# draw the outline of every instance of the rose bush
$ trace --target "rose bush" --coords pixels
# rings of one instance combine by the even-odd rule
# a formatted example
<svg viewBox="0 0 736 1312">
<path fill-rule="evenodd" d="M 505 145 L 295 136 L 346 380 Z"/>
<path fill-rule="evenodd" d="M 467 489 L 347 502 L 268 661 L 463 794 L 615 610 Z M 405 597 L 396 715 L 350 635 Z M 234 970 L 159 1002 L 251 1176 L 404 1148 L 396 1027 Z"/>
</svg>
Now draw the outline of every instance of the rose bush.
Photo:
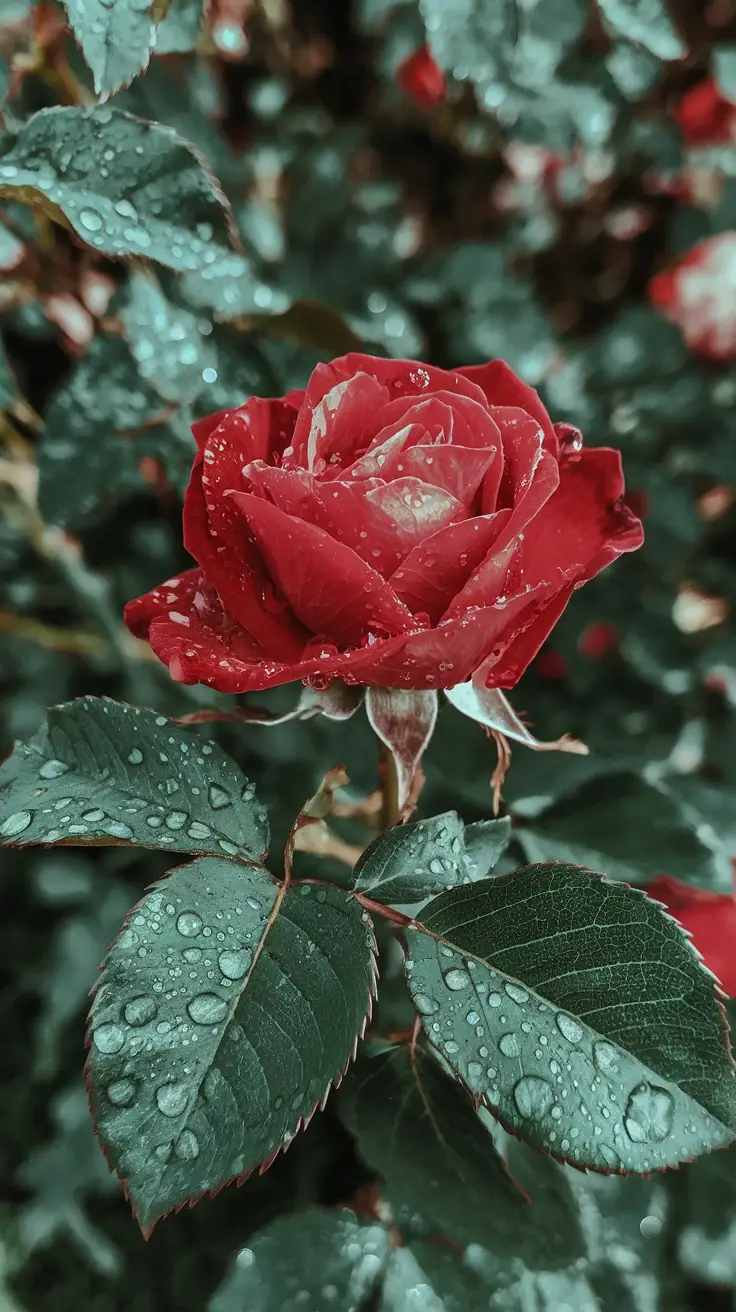
<svg viewBox="0 0 736 1312">
<path fill-rule="evenodd" d="M 319 687 L 338 677 L 348 683 L 409 689 L 449 688 L 468 680 L 482 665 L 485 687 L 511 688 L 539 650 L 575 589 L 643 540 L 641 523 L 624 503 L 620 453 L 609 448 L 584 449 L 578 430 L 551 421 L 537 394 L 500 361 L 451 371 L 409 362 L 353 354 L 316 366 L 307 388 L 278 400 L 250 399 L 243 407 L 199 421 L 194 430 L 199 449 L 184 503 L 184 542 L 198 566 L 128 604 L 125 620 L 136 635 L 147 640 L 176 680 L 238 694 L 300 679 Z"/>
</svg>

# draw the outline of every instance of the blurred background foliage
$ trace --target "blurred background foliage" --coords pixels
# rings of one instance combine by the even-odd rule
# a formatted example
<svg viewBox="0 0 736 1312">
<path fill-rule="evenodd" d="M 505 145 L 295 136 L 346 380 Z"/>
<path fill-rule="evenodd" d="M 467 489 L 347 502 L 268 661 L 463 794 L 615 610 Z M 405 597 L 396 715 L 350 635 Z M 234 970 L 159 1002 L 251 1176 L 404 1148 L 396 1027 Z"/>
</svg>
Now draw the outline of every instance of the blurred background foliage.
<svg viewBox="0 0 736 1312">
<path fill-rule="evenodd" d="M 194 146 L 229 198 L 243 251 L 213 263 L 207 276 L 131 256 L 113 261 L 0 183 L 0 691 L 2 754 L 37 728 L 46 706 L 84 693 L 107 693 L 175 716 L 225 703 L 206 689 L 177 686 L 121 626 L 123 602 L 185 566 L 179 517 L 192 454 L 191 418 L 304 384 L 315 362 L 354 348 L 453 366 L 501 356 L 542 393 L 554 418 L 579 424 L 588 443 L 622 449 L 631 504 L 645 518 L 646 547 L 579 592 L 513 699 L 545 740 L 570 731 L 591 745 L 589 758 L 516 753 L 504 793 L 516 830 L 506 869 L 521 859 L 578 861 L 643 886 L 660 873 L 727 895 L 736 848 L 736 539 L 736 360 L 697 354 L 648 297 L 649 282 L 702 241 L 736 229 L 736 4 L 728 0 L 418 0 L 212 0 L 171 0 L 150 65 L 109 103 L 172 128 Z M 97 966 L 127 909 L 166 866 L 156 854 L 114 849 L 5 853 L 0 874 L 0 1047 L 3 1071 L 0 1128 L 0 1309 L 4 1312 L 200 1312 L 253 1230 L 288 1210 L 364 1200 L 374 1183 L 332 1103 L 266 1175 L 164 1223 L 144 1246 L 91 1134 L 81 1074 L 85 1000 Z M 446 1308 L 721 1310 L 736 1306 L 736 1158 L 732 1149 L 650 1183 L 574 1179 L 582 1216 L 595 1221 L 600 1258 L 592 1276 L 540 1283 L 517 1304 L 456 1292 Z M 329 766 L 344 760 L 352 781 L 343 808 L 363 814 L 334 822 L 344 842 L 365 844 L 377 780 L 375 746 L 363 715 L 346 722 L 216 727 L 220 740 L 255 780 L 271 817 L 277 854 L 296 812 Z M 44 107 L 95 104 L 95 85 L 58 5 L 3 0 L 0 10 L 0 112 L 10 133 Z M 446 706 L 428 754 L 420 815 L 456 807 L 469 822 L 489 815 L 492 749 L 478 729 Z M 428 40 L 447 77 L 447 93 L 431 108 L 416 104 L 397 82 L 397 68 Z M 709 79 L 722 117 L 696 141 L 678 111 L 684 97 Z M 395 960 L 386 958 L 385 1032 L 409 1016 Z M 727 269 L 708 315 L 736 319 L 736 275 Z M 234 1275 L 222 1290 L 217 1312 L 241 1308 Z M 293 688 L 251 700 L 284 710 L 295 701 Z M 426 1306 L 395 1290 L 387 1309 Z M 340 872 L 335 855 L 301 854 L 304 870 L 327 859 Z M 105 192 L 106 152 L 90 162 Z M 138 71 L 107 70 L 113 85 Z"/>
</svg>

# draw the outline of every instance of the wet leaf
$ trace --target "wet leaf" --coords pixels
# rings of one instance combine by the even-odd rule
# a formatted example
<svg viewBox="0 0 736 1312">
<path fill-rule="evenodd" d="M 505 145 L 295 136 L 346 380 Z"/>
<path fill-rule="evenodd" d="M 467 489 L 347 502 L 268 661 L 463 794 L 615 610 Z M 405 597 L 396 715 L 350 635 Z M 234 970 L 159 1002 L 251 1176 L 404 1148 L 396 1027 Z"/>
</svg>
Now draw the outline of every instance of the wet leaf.
<svg viewBox="0 0 736 1312">
<path fill-rule="evenodd" d="M 441 894 L 422 914 L 423 928 L 407 928 L 407 979 L 426 1034 L 478 1101 L 483 1101 L 505 1126 L 530 1144 L 575 1165 L 607 1173 L 641 1173 L 678 1163 L 731 1142 L 736 1124 L 736 1082 L 714 983 L 679 926 L 641 893 L 568 865 L 533 866 Z M 467 1011 L 478 1012 L 482 1036 L 466 1023 Z"/>
<path fill-rule="evenodd" d="M 170 129 L 112 108 L 53 107 L 36 112 L 17 131 L 5 133 L 0 139 L 0 195 L 42 205 L 55 220 L 62 214 L 81 239 L 100 252 L 117 258 L 130 255 L 144 256 L 179 271 L 205 269 L 231 255 L 232 237 L 229 208 L 215 180 L 188 143 Z"/>
<path fill-rule="evenodd" d="M 135 907 L 104 964 L 90 1015 L 91 1043 L 89 1065 L 93 1109 L 101 1142 L 127 1189 L 144 1232 L 172 1207 L 268 1164 L 311 1116 L 349 1062 L 369 1013 L 374 983 L 374 942 L 369 917 L 346 891 L 300 884 L 285 892 L 264 871 L 206 857 L 171 872 Z"/>
<path fill-rule="evenodd" d="M 147 456 L 157 459 L 180 492 L 185 489 L 196 448 L 190 430 L 191 419 L 186 409 L 171 414 L 171 408 L 154 389 L 152 383 L 143 379 L 127 344 L 120 338 L 96 337 L 67 380 L 54 393 L 45 412 L 45 429 L 39 449 L 39 504 L 45 520 L 63 527 L 76 527 L 106 504 L 146 488 L 140 471 L 142 459 Z"/>
<path fill-rule="evenodd" d="M 534 862 L 559 861 L 605 870 L 609 878 L 642 885 L 664 871 L 675 878 L 715 892 L 731 893 L 733 874 L 728 856 L 716 833 L 691 804 L 669 792 L 663 784 L 654 786 L 633 773 L 598 776 L 556 802 L 526 825 L 513 831 L 528 860 Z"/>
<path fill-rule="evenodd" d="M 232 1269 L 209 1303 L 207 1312 L 241 1312 L 245 1309 L 261 1312 L 282 1312 L 291 1305 L 296 1289 L 300 1308 L 307 1312 L 333 1305 L 342 1312 L 358 1312 L 372 1293 L 388 1260 L 389 1252 L 388 1232 L 381 1225 L 360 1220 L 346 1209 L 331 1211 L 313 1209 L 296 1215 L 281 1217 L 255 1236 L 249 1245 L 237 1255 Z"/>
<path fill-rule="evenodd" d="M 255 796 L 255 787 L 218 746 L 152 712 L 106 699 L 86 698 L 51 708 L 46 723 L 28 744 L 20 743 L 0 771 L 0 838 L 4 844 L 124 843 L 179 852 L 210 853 L 260 861 L 270 839 L 266 817 Z"/>
<path fill-rule="evenodd" d="M 524 1195 L 514 1184 L 490 1136 L 466 1095 L 426 1049 L 404 1045 L 362 1061 L 350 1076 L 344 1094 L 347 1124 L 357 1138 L 360 1154 L 384 1179 L 392 1206 L 420 1214 L 429 1227 L 456 1245 L 481 1244 L 509 1262 L 520 1258 L 533 1267 L 566 1265 L 584 1252 L 573 1200 L 559 1190 L 554 1230 L 545 1225 L 545 1208 L 530 1208 Z M 467 1022 L 473 1028 L 478 1022 L 477 1014 L 469 1011 Z"/>
<path fill-rule="evenodd" d="M 606 26 L 611 34 L 623 37 L 632 42 L 641 46 L 662 61 L 679 60 L 687 54 L 687 48 L 678 33 L 668 13 L 665 0 L 598 0 L 598 4 Z"/>
<path fill-rule="evenodd" d="M 156 40 L 155 0 L 117 0 L 112 4 L 103 0 L 63 0 L 71 27 L 94 77 L 95 92 L 104 99 L 126 85 L 146 67 Z"/>
<path fill-rule="evenodd" d="M 454 811 L 414 823 L 396 826 L 381 833 L 364 851 L 354 868 L 351 882 L 354 887 L 384 903 L 395 903 L 419 901 L 446 888 L 486 876 L 506 849 L 510 835 L 510 823 L 507 818 L 470 825 L 468 829 Z"/>
<path fill-rule="evenodd" d="M 141 376 L 165 401 L 189 403 L 198 396 L 206 382 L 217 379 L 215 347 L 210 337 L 212 326 L 208 321 L 168 300 L 155 277 L 140 272 L 132 275 L 121 315 L 124 331 Z"/>
<path fill-rule="evenodd" d="M 282 314 L 288 307 L 291 299 L 288 294 L 262 280 L 250 257 L 231 251 L 222 251 L 214 261 L 188 274 L 183 278 L 183 291 L 193 306 L 210 308 L 221 322 L 239 317 L 263 314 Z"/>
</svg>

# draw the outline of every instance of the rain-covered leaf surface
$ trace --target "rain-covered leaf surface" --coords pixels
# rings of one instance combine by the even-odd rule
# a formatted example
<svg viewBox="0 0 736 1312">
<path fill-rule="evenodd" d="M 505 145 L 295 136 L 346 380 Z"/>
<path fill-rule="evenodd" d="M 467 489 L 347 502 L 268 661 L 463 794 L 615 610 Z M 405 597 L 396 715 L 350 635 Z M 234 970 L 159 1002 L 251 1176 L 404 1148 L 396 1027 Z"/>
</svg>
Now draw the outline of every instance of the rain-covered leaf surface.
<svg viewBox="0 0 736 1312">
<path fill-rule="evenodd" d="M 158 392 L 143 378 L 127 344 L 120 338 L 97 337 L 71 374 L 52 396 L 45 414 L 46 426 L 39 452 L 39 503 L 46 520 L 64 527 L 75 527 L 106 504 L 145 487 L 139 471 L 143 456 L 153 456 L 160 460 L 177 487 L 185 486 L 195 449 L 187 421 L 179 414 L 173 414 Z"/>
<path fill-rule="evenodd" d="M 411 824 L 395 827 L 380 834 L 364 851 L 354 868 L 351 882 L 356 889 L 384 903 L 419 901 L 446 888 L 485 877 L 496 863 L 510 840 L 510 823 L 508 819 L 482 822 L 466 827 L 455 811 Z"/>
<path fill-rule="evenodd" d="M 713 891 L 730 893 L 734 879 L 730 861 L 715 831 L 692 806 L 668 792 L 664 785 L 653 786 L 634 774 L 619 774 L 591 779 L 513 832 L 530 862 L 559 861 L 605 871 L 609 878 L 640 885 L 663 873 Z"/>
<path fill-rule="evenodd" d="M 191 147 L 172 130 L 112 108 L 51 107 L 36 113 L 17 130 L 0 136 L 0 195 L 43 204 L 55 218 L 61 213 L 83 241 L 96 250 L 113 257 L 144 256 L 178 271 L 208 268 L 210 261 L 222 260 L 233 242 L 224 198 L 215 181 Z"/>
<path fill-rule="evenodd" d="M 179 403 L 192 402 L 203 389 L 204 382 L 217 378 L 215 349 L 211 340 L 212 325 L 206 320 L 167 299 L 155 278 L 141 273 L 134 273 L 130 281 L 126 302 L 121 313 L 124 331 L 141 376 L 165 401 Z"/>
<path fill-rule="evenodd" d="M 598 0 L 599 7 L 609 31 L 639 45 L 660 60 L 668 61 L 683 58 L 687 53 L 687 48 L 670 17 L 665 0 Z"/>
<path fill-rule="evenodd" d="M 50 709 L 46 723 L 29 743 L 19 743 L 0 771 L 0 834 L 3 844 L 124 843 L 194 854 L 210 853 L 260 861 L 267 849 L 269 832 L 266 816 L 255 796 L 255 787 L 218 745 L 152 712 L 105 699 L 85 698 Z"/>
<path fill-rule="evenodd" d="M 237 1255 L 231 1270 L 208 1304 L 208 1312 L 286 1312 L 293 1307 L 303 1312 L 324 1312 L 332 1306 L 340 1312 L 359 1312 L 378 1284 L 389 1257 L 388 1231 L 381 1225 L 360 1220 L 346 1209 L 331 1211 L 315 1210 L 282 1217 L 259 1233 Z"/>
<path fill-rule="evenodd" d="M 104 99 L 128 83 L 146 67 L 156 40 L 155 0 L 117 0 L 112 4 L 103 0 L 63 0 L 71 27 L 93 74 L 96 93 Z"/>
<path fill-rule="evenodd" d="M 393 1209 L 406 1208 L 421 1215 L 428 1225 L 456 1245 L 480 1244 L 510 1264 L 520 1260 L 532 1267 L 567 1265 L 583 1252 L 574 1206 L 561 1189 L 553 1215 L 531 1195 L 532 1208 L 509 1175 L 491 1137 L 466 1094 L 431 1054 L 418 1045 L 412 1053 L 406 1044 L 392 1050 L 363 1060 L 350 1075 L 345 1093 L 347 1122 L 356 1136 L 361 1156 L 383 1177 Z"/>
<path fill-rule="evenodd" d="M 282 894 L 265 871 L 206 857 L 171 872 L 134 908 L 103 966 L 91 1010 L 89 1071 L 92 1104 L 100 1141 L 128 1191 L 141 1227 L 146 1230 L 174 1206 L 248 1173 L 286 1147 L 328 1093 L 351 1059 L 370 1010 L 374 981 L 374 941 L 370 918 L 345 890 L 301 884 Z"/>
<path fill-rule="evenodd" d="M 218 319 L 224 321 L 241 316 L 269 313 L 280 314 L 287 310 L 291 302 L 289 295 L 262 280 L 248 257 L 237 252 L 223 251 L 212 262 L 185 275 L 183 285 L 184 292 L 193 305 L 213 310 Z"/>
<path fill-rule="evenodd" d="M 675 1164 L 731 1142 L 736 1121 L 736 1079 L 712 976 L 704 970 L 680 927 L 639 891 L 621 887 L 572 866 L 527 866 L 508 875 L 443 893 L 422 912 L 423 929 L 407 928 L 407 979 L 427 1036 L 478 1101 L 484 1101 L 503 1124 L 531 1144 L 578 1166 L 605 1172 L 641 1173 Z M 467 1023 L 468 1012 L 478 1016 L 477 1026 Z"/>
</svg>

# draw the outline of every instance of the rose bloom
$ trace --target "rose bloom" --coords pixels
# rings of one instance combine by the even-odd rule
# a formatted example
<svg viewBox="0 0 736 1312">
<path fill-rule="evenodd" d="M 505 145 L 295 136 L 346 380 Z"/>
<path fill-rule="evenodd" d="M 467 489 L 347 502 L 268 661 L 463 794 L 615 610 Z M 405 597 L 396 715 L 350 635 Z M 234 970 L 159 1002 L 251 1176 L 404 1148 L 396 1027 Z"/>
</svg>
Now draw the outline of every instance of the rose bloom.
<svg viewBox="0 0 736 1312">
<path fill-rule="evenodd" d="M 423 111 L 430 111 L 445 100 L 447 92 L 447 86 L 445 74 L 433 57 L 428 46 L 424 45 L 406 58 L 396 70 L 396 82 L 403 92 Z"/>
<path fill-rule="evenodd" d="M 323 689 L 334 679 L 366 686 L 419 690 L 449 689 L 470 679 L 481 667 L 484 688 L 512 688 L 546 639 L 576 589 L 642 540 L 642 524 L 624 503 L 620 454 L 608 448 L 584 449 L 577 429 L 552 423 L 537 394 L 500 361 L 449 371 L 413 362 L 351 354 L 316 367 L 306 389 L 275 400 L 252 398 L 241 407 L 200 421 L 193 427 L 198 449 L 184 505 L 184 543 L 198 565 L 128 604 L 125 620 L 182 683 L 203 683 L 226 693 L 242 693 L 300 680 Z"/>
<path fill-rule="evenodd" d="M 736 106 L 721 94 L 713 78 L 709 77 L 695 86 L 684 95 L 673 115 L 680 127 L 685 144 L 690 147 L 704 147 L 729 144 L 736 141 Z"/>
<path fill-rule="evenodd" d="M 649 896 L 665 905 L 670 914 L 688 931 L 705 964 L 718 979 L 729 997 L 736 997 L 736 900 L 731 896 L 707 892 L 682 883 L 668 876 L 659 876 L 645 889 Z"/>
<path fill-rule="evenodd" d="M 736 303 L 736 232 L 727 230 L 699 243 L 686 253 L 674 267 L 655 276 L 648 285 L 649 300 L 671 322 L 679 326 L 687 343 L 694 352 L 719 360 L 736 359 L 736 315 L 733 308 Z"/>
</svg>

